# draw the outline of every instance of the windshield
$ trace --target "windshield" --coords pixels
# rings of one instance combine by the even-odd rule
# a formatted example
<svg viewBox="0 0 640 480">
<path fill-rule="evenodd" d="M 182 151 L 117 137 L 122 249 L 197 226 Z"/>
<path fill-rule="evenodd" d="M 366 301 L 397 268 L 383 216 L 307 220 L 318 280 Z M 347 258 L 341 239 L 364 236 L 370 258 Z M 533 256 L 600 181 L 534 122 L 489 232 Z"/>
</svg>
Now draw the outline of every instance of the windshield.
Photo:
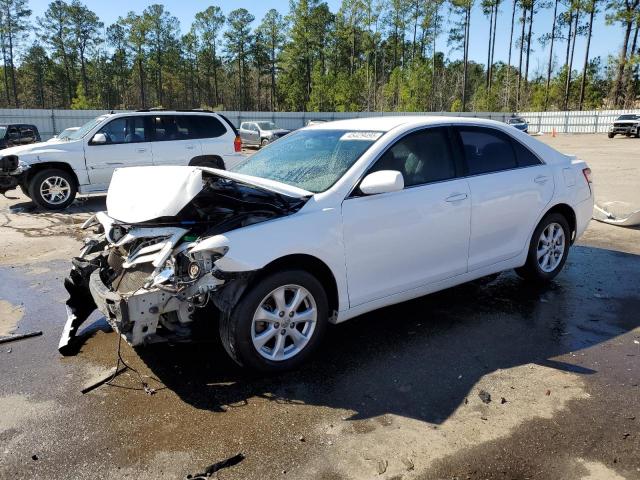
<svg viewBox="0 0 640 480">
<path fill-rule="evenodd" d="M 69 140 L 77 140 L 82 138 L 90 131 L 108 116 L 104 115 L 95 118 L 87 122 L 83 125 L 77 130 L 69 134 L 66 138 Z"/>
<path fill-rule="evenodd" d="M 514 124 L 525 123 L 525 120 L 519 117 L 515 117 L 517 118 L 510 118 L 508 122 L 510 124 Z"/>
<path fill-rule="evenodd" d="M 276 127 L 275 123 L 268 121 L 263 121 L 261 122 L 256 122 L 256 123 L 262 131 L 263 130 L 272 130 L 277 128 L 277 125 Z"/>
<path fill-rule="evenodd" d="M 58 136 L 57 138 L 60 139 L 64 139 L 68 138 L 71 134 L 77 131 L 77 129 L 69 128 L 71 129 L 66 129 L 61 132 Z"/>
<path fill-rule="evenodd" d="M 638 115 L 628 114 L 630 115 L 623 115 L 619 116 L 617 120 L 636 120 L 639 118 Z"/>
<path fill-rule="evenodd" d="M 300 130 L 286 136 L 254 154 L 241 164 L 231 170 L 235 172 L 281 182 L 316 193 L 325 191 L 335 183 L 384 132 L 369 131 L 329 130 Z"/>
</svg>

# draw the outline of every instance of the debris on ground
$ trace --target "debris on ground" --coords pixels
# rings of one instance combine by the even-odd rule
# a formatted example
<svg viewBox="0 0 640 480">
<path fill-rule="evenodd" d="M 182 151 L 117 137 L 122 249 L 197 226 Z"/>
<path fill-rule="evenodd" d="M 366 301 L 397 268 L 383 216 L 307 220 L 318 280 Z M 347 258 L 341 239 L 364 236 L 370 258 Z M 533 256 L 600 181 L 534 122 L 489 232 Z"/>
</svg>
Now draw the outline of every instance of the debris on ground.
<svg viewBox="0 0 640 480">
<path fill-rule="evenodd" d="M 551 395 L 551 391 L 549 390 L 548 389 L 545 393 L 546 396 L 550 396 Z"/>
<path fill-rule="evenodd" d="M 503 404 L 507 403 L 507 401 L 505 397 L 501 397 L 501 402 L 499 403 Z"/>
<path fill-rule="evenodd" d="M 401 460 L 405 467 L 407 471 L 411 471 L 414 470 L 414 464 L 412 460 L 410 458 L 406 457 L 402 457 Z"/>
<path fill-rule="evenodd" d="M 491 402 L 491 395 L 487 392 L 484 390 L 480 390 L 480 391 L 478 394 L 479 398 L 481 399 L 483 403 L 487 404 Z"/>
<path fill-rule="evenodd" d="M 205 469 L 203 473 L 199 473 L 194 475 L 188 474 L 185 479 L 194 480 L 200 480 L 204 479 L 209 478 L 215 473 L 220 470 L 234 466 L 238 464 L 243 461 L 246 457 L 243 453 L 239 453 L 222 461 L 220 461 L 210 465 Z"/>
<path fill-rule="evenodd" d="M 15 334 L 0 338 L 0 344 L 2 344 L 10 342 L 17 341 L 37 336 L 41 336 L 43 332 L 41 331 L 34 331 L 36 332 L 31 332 L 23 334 Z"/>
<path fill-rule="evenodd" d="M 81 391 L 82 395 L 90 392 L 112 380 L 117 376 L 126 370 L 126 367 L 117 369 L 113 368 L 108 372 L 92 383 L 84 387 Z"/>
<path fill-rule="evenodd" d="M 635 210 L 628 213 L 620 214 L 616 215 L 611 211 L 611 207 L 616 207 L 616 205 L 626 206 L 623 202 L 608 202 L 602 206 L 594 205 L 594 210 L 593 219 L 602 222 L 614 225 L 625 226 L 635 226 L 640 225 L 640 210 Z"/>
<path fill-rule="evenodd" d="M 33 457 L 31 457 L 33 461 L 37 461 L 38 460 L 38 456 L 35 454 L 33 455 L 31 456 Z"/>
<path fill-rule="evenodd" d="M 377 461 L 377 471 L 379 475 L 381 475 L 385 473 L 387 469 L 388 465 L 388 461 L 386 459 L 382 459 Z"/>
</svg>

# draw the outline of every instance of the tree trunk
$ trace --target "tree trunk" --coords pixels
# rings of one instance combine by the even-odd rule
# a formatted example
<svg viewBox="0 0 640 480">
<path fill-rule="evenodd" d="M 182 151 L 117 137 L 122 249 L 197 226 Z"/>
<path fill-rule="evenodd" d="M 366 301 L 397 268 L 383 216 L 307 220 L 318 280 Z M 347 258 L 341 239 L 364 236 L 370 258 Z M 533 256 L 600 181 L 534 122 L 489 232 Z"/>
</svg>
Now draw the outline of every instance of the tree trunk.
<svg viewBox="0 0 640 480">
<path fill-rule="evenodd" d="M 637 67 L 633 63 L 635 54 L 636 56 L 638 35 L 640 26 L 640 17 L 636 21 L 636 25 L 632 43 L 630 52 L 629 53 L 629 58 L 630 64 L 627 64 L 626 83 L 626 90 L 624 102 L 624 108 L 633 108 L 633 104 L 635 100 L 634 87 L 634 74 Z"/>
<path fill-rule="evenodd" d="M 524 43 L 525 32 L 526 16 L 526 9 L 523 4 L 522 11 L 522 26 L 520 40 L 520 46 L 519 61 L 518 74 L 516 94 L 516 110 L 520 109 L 519 108 L 521 90 L 522 70 L 523 57 Z"/>
<path fill-rule="evenodd" d="M 584 60 L 583 73 L 581 81 L 580 93 L 579 102 L 579 110 L 581 111 L 583 107 L 584 98 L 586 82 L 586 78 L 589 60 L 589 55 L 590 45 L 592 34 L 593 21 L 595 13 L 596 5 L 596 0 L 592 0 L 590 7 L 590 14 L 588 31 L 587 36 L 587 40 Z M 636 31 L 636 38 L 637 36 L 637 29 Z"/>
<path fill-rule="evenodd" d="M 489 83 L 488 87 L 489 91 L 491 91 L 494 60 L 495 49 L 497 26 L 497 21 L 499 10 L 499 6 L 500 0 L 495 0 L 495 11 L 494 15 L 493 36 L 491 48 L 491 58 L 489 67 L 490 71 L 489 76 Z"/>
<path fill-rule="evenodd" d="M 144 83 L 145 79 L 144 77 L 143 56 L 142 50 L 140 47 L 138 50 L 138 67 L 139 73 L 140 91 L 141 107 L 142 109 L 146 108 L 146 103 Z"/>
<path fill-rule="evenodd" d="M 490 82 L 491 60 L 491 49 L 493 29 L 493 22 L 494 12 L 493 5 L 491 5 L 490 19 L 490 26 L 488 38 L 487 62 L 486 69 L 486 89 L 488 92 Z"/>
<path fill-rule="evenodd" d="M 432 42 L 432 71 L 431 94 L 431 111 L 435 111 L 435 97 L 436 89 L 435 91 L 436 79 L 436 41 L 438 32 L 437 31 L 437 24 L 439 4 L 436 4 L 434 15 L 434 22 Z"/>
<path fill-rule="evenodd" d="M 567 72 L 566 82 L 565 89 L 564 110 L 568 110 L 569 104 L 569 99 L 571 91 L 571 84 L 572 70 L 575 48 L 576 41 L 578 32 L 579 18 L 580 11 L 578 6 L 575 15 L 575 22 L 573 30 L 573 38 Z"/>
<path fill-rule="evenodd" d="M 548 106 L 550 83 L 551 75 L 552 71 L 553 59 L 553 50 L 554 46 L 556 25 L 558 4 L 559 0 L 555 0 L 554 12 L 553 17 L 551 35 L 550 51 L 547 72 L 547 78 L 546 82 L 545 91 L 544 112 L 548 110 Z"/>
<path fill-rule="evenodd" d="M 513 0 L 513 5 L 511 23 L 510 35 L 510 39 L 508 53 L 508 63 L 506 79 L 506 108 L 509 109 L 510 105 L 510 79 L 511 67 L 512 51 L 513 37 L 515 22 L 515 16 L 517 4 L 517 0 Z"/>
<path fill-rule="evenodd" d="M 463 74 L 462 97 L 462 112 L 466 111 L 467 91 L 467 81 L 468 59 L 468 46 L 470 26 L 470 13 L 471 7 L 469 2 L 465 11 L 464 53 L 463 58 Z"/>
<path fill-rule="evenodd" d="M 529 24 L 527 38 L 527 51 L 526 56 L 525 77 L 524 75 L 525 85 L 526 85 L 528 81 L 529 64 L 531 48 L 532 26 L 533 21 L 535 4 L 535 0 L 531 0 L 531 7 L 529 13 Z"/>
<path fill-rule="evenodd" d="M 15 66 L 13 60 L 13 33 L 12 35 L 13 26 L 10 13 L 8 10 L 6 15 L 7 25 L 7 29 L 9 45 L 9 57 L 8 57 L 11 74 L 12 84 L 12 90 L 14 98 L 14 102 L 15 108 L 19 108 L 19 102 L 17 92 L 17 86 L 15 70 Z"/>
<path fill-rule="evenodd" d="M 634 21 L 630 19 L 626 21 L 624 41 L 621 49 L 618 68 L 613 96 L 614 107 L 619 107 L 622 94 L 623 78 L 626 65 L 627 53 L 629 45 L 629 40 Z M 638 6 L 639 0 L 634 0 L 633 4 L 626 9 L 633 11 Z"/>
</svg>

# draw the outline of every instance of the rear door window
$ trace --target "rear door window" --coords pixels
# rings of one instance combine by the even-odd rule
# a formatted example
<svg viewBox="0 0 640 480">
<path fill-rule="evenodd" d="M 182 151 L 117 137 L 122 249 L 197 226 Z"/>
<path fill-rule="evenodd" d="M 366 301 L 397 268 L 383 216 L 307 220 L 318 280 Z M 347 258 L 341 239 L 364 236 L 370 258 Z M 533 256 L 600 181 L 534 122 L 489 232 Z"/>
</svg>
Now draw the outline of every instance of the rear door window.
<svg viewBox="0 0 640 480">
<path fill-rule="evenodd" d="M 469 175 L 476 175 L 497 172 L 516 168 L 518 165 L 514 148 L 511 141 L 507 135 L 497 130 L 488 128 L 459 126 L 461 127 L 457 127 L 462 145 Z"/>
<path fill-rule="evenodd" d="M 403 175 L 405 186 L 414 186 L 451 179 L 456 176 L 455 162 L 449 144 L 446 128 L 431 128 L 412 133 L 400 139 L 380 157 L 370 171 L 392 170 L 399 171 Z"/>
</svg>

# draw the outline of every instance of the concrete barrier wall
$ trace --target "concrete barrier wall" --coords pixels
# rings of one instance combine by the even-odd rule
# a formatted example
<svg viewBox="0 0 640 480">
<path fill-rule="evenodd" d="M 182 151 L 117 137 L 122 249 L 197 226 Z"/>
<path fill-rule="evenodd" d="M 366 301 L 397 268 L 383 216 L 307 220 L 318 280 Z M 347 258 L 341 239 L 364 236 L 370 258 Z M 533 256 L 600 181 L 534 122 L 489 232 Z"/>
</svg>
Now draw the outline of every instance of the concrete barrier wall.
<svg viewBox="0 0 640 480">
<path fill-rule="evenodd" d="M 262 112 L 240 111 L 221 111 L 238 127 L 242 121 L 259 120 L 272 120 L 283 128 L 295 129 L 304 126 L 310 120 L 333 120 L 379 116 L 395 116 L 416 115 L 476 117 L 504 121 L 511 116 L 511 113 L 499 112 L 324 112 Z M 548 133 L 555 129 L 559 133 L 605 133 L 615 118 L 624 113 L 633 113 L 640 114 L 640 110 L 600 110 L 594 111 L 545 112 L 523 112 L 519 113 L 530 123 L 530 132 L 541 132 Z M 24 123 L 37 125 L 41 136 L 45 140 L 69 127 L 79 126 L 98 115 L 109 112 L 106 110 L 72 110 L 12 109 L 0 109 L 0 124 L 11 123 Z"/>
</svg>

